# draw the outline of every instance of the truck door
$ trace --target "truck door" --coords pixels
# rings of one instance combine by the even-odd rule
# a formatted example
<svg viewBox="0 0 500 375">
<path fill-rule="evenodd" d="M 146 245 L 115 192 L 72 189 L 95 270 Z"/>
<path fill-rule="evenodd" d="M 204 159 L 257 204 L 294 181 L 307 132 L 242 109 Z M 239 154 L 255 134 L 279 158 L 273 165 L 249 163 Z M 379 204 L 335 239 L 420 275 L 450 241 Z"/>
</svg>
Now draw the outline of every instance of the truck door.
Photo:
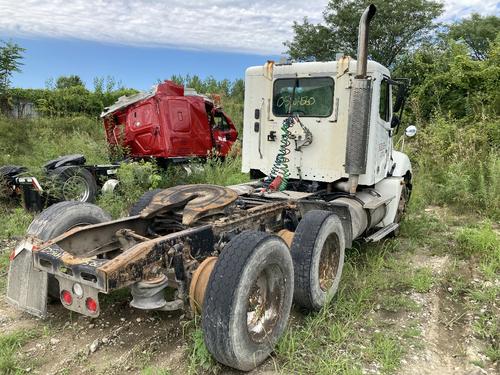
<svg viewBox="0 0 500 375">
<path fill-rule="evenodd" d="M 380 83 L 378 110 L 376 133 L 377 142 L 376 173 L 378 177 L 384 177 L 391 166 L 390 160 L 392 152 L 392 143 L 390 135 L 391 127 L 392 108 L 391 103 L 392 103 L 391 92 L 392 89 L 389 78 L 383 77 Z"/>
<path fill-rule="evenodd" d="M 147 101 L 133 107 L 128 110 L 126 122 L 126 145 L 131 148 L 131 152 L 133 156 L 152 156 L 161 151 L 162 149 L 160 131 L 160 127 L 158 121 L 158 117 L 155 108 L 155 103 L 151 101 Z"/>
<path fill-rule="evenodd" d="M 169 128 L 168 136 L 171 146 L 169 152 L 171 157 L 182 156 L 205 156 L 210 150 L 212 146 L 208 125 L 208 119 L 205 110 L 203 100 L 201 99 L 185 97 L 167 98 L 168 105 L 163 107 Z"/>
</svg>

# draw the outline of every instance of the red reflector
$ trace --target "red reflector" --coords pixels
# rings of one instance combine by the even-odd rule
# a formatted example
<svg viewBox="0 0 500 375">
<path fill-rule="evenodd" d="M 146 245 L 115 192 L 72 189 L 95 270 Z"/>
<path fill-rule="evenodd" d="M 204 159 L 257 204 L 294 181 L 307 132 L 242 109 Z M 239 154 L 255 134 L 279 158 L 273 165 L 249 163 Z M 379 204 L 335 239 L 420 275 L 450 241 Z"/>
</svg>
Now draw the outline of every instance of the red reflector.
<svg viewBox="0 0 500 375">
<path fill-rule="evenodd" d="M 67 305 L 71 305 L 72 303 L 72 296 L 70 292 L 66 290 L 63 290 L 61 293 L 61 298 L 63 302 Z"/>
<path fill-rule="evenodd" d="M 89 298 L 86 299 L 86 306 L 88 311 L 92 313 L 95 313 L 97 310 L 97 302 L 93 299 L 89 297 Z"/>
<path fill-rule="evenodd" d="M 12 261 L 15 257 L 16 253 L 15 248 L 13 251 L 12 249 L 11 255 L 10 253 L 9 260 Z"/>
</svg>

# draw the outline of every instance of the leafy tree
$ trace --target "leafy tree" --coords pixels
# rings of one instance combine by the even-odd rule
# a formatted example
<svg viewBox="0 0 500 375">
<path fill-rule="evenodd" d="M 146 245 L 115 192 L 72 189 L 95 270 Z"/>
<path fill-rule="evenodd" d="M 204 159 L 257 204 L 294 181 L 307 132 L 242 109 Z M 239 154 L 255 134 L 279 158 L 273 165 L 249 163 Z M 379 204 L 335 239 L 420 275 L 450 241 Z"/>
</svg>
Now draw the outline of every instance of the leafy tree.
<svg viewBox="0 0 500 375">
<path fill-rule="evenodd" d="M 25 49 L 14 43 L 0 41 L 0 107 L 3 112 L 10 110 L 11 106 L 8 94 L 8 89 L 10 86 L 12 74 L 15 72 L 20 72 L 21 70 L 23 55 L 22 55 Z"/>
<path fill-rule="evenodd" d="M 449 36 L 456 41 L 463 41 L 469 48 L 473 57 L 478 60 L 483 60 L 487 58 L 490 45 L 495 39 L 500 30 L 500 17 L 496 16 L 486 16 L 484 17 L 478 14 L 472 14 L 470 19 L 463 19 L 462 21 L 451 26 L 449 30 Z"/>
<path fill-rule="evenodd" d="M 417 45 L 430 38 L 431 32 L 436 26 L 431 22 L 442 13 L 443 6 L 440 2 L 432 0 L 388 0 L 384 1 L 376 1 L 377 14 L 372 22 L 370 32 L 370 57 L 386 66 L 392 66 L 398 57 Z M 291 58 L 301 60 L 312 60 L 325 61 L 335 59 L 335 53 L 344 53 L 352 56 L 356 55 L 358 35 L 357 30 L 361 14 L 371 1 L 365 0 L 330 0 L 323 14 L 324 24 L 312 24 L 305 18 L 302 24 L 295 22 L 293 27 L 294 33 L 294 39 L 284 43 Z"/>
<path fill-rule="evenodd" d="M 85 87 L 84 83 L 78 75 L 70 75 L 68 76 L 61 76 L 57 79 L 56 84 L 56 88 L 59 89 L 65 89 L 73 87 Z"/>
</svg>

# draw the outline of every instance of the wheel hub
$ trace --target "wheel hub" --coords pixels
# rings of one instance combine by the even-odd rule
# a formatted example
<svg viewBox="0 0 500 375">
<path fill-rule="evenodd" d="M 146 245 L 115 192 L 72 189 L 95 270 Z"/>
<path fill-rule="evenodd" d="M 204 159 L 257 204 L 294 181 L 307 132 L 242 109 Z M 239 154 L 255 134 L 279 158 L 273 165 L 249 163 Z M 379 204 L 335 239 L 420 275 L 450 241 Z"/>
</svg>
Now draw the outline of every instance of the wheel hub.
<svg viewBox="0 0 500 375">
<path fill-rule="evenodd" d="M 335 234 L 330 234 L 326 240 L 321 253 L 319 267 L 319 277 L 320 287 L 322 291 L 326 292 L 332 287 L 338 271 L 340 253 L 338 243 L 338 239 Z"/>
<path fill-rule="evenodd" d="M 263 270 L 252 287 L 248 298 L 247 317 L 247 326 L 250 337 L 254 342 L 262 342 L 272 331 L 279 320 L 279 315 L 281 312 L 283 301 L 283 280 L 281 270 L 276 266 L 270 265 Z"/>
<path fill-rule="evenodd" d="M 88 198 L 90 193 L 89 190 L 88 185 L 85 179 L 80 176 L 76 175 L 68 178 L 64 183 L 62 189 L 62 193 L 65 200 L 73 200 L 85 202 Z"/>
</svg>

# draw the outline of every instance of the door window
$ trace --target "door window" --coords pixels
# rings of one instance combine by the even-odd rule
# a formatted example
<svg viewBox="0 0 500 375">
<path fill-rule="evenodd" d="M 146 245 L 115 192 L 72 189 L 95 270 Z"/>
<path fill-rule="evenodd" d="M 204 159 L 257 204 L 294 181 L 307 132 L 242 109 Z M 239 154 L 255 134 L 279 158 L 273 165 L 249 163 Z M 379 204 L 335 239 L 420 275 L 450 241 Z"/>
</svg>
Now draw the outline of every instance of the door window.
<svg viewBox="0 0 500 375">
<path fill-rule="evenodd" d="M 220 112 L 216 112 L 214 118 L 214 123 L 215 121 L 214 128 L 215 130 L 226 131 L 230 130 L 230 127 L 224 115 Z"/>
<path fill-rule="evenodd" d="M 379 114 L 380 118 L 386 122 L 390 122 L 390 86 L 388 80 L 384 79 L 381 81 L 380 91 Z"/>
</svg>

